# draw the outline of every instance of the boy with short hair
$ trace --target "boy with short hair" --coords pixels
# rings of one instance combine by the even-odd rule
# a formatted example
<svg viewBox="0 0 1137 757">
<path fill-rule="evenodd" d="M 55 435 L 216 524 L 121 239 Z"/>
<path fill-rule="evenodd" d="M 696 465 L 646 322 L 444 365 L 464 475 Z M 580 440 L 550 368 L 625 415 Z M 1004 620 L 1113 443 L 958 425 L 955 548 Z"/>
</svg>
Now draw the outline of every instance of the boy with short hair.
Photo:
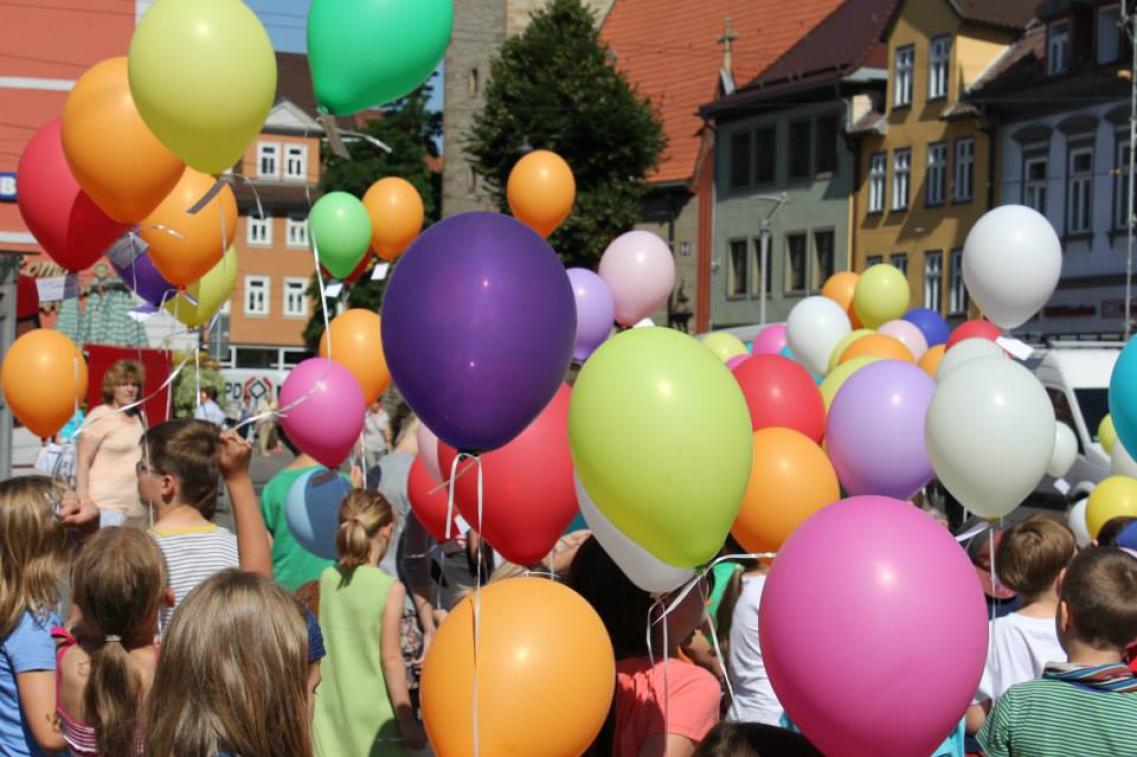
<svg viewBox="0 0 1137 757">
<path fill-rule="evenodd" d="M 1013 686 L 995 704 L 977 738 L 989 757 L 1024 755 L 1031 757 L 1132 754 L 1137 743 L 1137 679 L 1121 661 L 1124 648 L 1137 636 L 1137 559 L 1115 547 L 1091 547 L 1078 554 L 1060 578 L 1057 629 L 1069 663 L 1048 663 L 1042 678 Z"/>
</svg>

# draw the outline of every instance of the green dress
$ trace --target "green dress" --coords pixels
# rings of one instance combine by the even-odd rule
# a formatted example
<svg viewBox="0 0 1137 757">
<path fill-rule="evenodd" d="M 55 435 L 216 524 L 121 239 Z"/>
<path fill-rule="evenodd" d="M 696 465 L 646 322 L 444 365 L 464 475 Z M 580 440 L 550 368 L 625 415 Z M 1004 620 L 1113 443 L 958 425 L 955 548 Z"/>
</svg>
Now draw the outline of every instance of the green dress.
<svg viewBox="0 0 1137 757">
<path fill-rule="evenodd" d="M 328 654 L 321 663 L 322 681 L 317 690 L 314 723 L 314 752 L 317 757 L 382 757 L 406 754 L 394 713 L 387 694 L 381 660 L 381 633 L 382 617 L 388 593 L 395 580 L 375 567 L 363 566 L 354 569 L 348 581 L 346 572 L 335 565 L 324 570 L 320 577 L 319 621 Z"/>
</svg>

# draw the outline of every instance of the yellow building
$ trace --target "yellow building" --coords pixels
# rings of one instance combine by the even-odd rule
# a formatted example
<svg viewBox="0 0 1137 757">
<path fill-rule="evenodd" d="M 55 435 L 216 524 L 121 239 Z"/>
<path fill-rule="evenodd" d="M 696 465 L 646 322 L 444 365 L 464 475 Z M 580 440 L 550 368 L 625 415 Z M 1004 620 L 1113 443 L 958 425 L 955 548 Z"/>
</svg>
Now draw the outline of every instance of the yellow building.
<svg viewBox="0 0 1137 757">
<path fill-rule="evenodd" d="M 968 306 L 961 268 L 963 243 L 971 226 L 993 203 L 992 133 L 973 106 L 959 101 L 966 88 L 983 74 L 1021 33 L 1040 0 L 901 0 L 881 35 L 888 48 L 888 83 L 883 102 L 853 123 L 849 133 L 860 144 L 856 190 L 852 198 L 852 240 L 854 270 L 861 271 L 875 263 L 888 262 L 905 271 L 911 286 L 913 307 L 929 307 L 950 316 L 966 316 Z"/>
</svg>

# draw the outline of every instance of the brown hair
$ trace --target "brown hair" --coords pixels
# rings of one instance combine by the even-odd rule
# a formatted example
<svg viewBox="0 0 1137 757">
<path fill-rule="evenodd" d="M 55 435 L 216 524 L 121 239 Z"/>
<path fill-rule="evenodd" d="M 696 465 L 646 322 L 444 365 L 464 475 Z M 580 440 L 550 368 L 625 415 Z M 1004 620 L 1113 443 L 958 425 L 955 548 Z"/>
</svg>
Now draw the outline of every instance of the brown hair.
<svg viewBox="0 0 1137 757">
<path fill-rule="evenodd" d="M 1098 649 L 1122 650 L 1137 637 L 1137 559 L 1115 547 L 1090 547 L 1083 550 L 1072 560 L 1061 581 L 1060 600 L 1067 605 L 1071 615 L 1072 631 L 1078 639 Z"/>
<path fill-rule="evenodd" d="M 303 607 L 281 587 L 264 576 L 230 569 L 216 573 L 189 593 L 179 606 L 165 635 L 147 708 L 146 757 L 212 757 L 221 751 L 245 757 L 312 757 L 307 711 L 308 637 Z"/>
<path fill-rule="evenodd" d="M 83 697 L 85 719 L 94 728 L 100 755 L 124 755 L 134 753 L 143 685 L 139 672 L 132 669 L 130 658 L 123 643 L 142 634 L 151 638 L 166 586 L 166 577 L 162 555 L 153 539 L 140 529 L 120 527 L 103 529 L 86 544 L 73 563 L 71 574 L 74 602 L 83 614 L 80 629 L 84 641 L 96 645 L 89 651 L 90 669 Z M 108 636 L 118 637 L 119 641 L 107 640 Z"/>
<path fill-rule="evenodd" d="M 108 404 L 112 402 L 115 387 L 122 384 L 132 384 L 138 387 L 141 394 L 144 378 L 144 370 L 139 362 L 131 360 L 116 360 L 104 374 L 101 393 L 103 402 Z"/>
<path fill-rule="evenodd" d="M 220 472 L 218 461 L 220 445 L 218 427 L 206 421 L 191 419 L 178 419 L 164 422 L 148 429 L 142 439 L 144 463 L 155 472 L 172 476 L 179 481 L 181 503 L 193 506 L 206 518 L 211 518 L 215 510 Z"/>
<path fill-rule="evenodd" d="M 1011 526 L 997 544 L 995 568 L 1001 581 L 1016 592 L 1025 595 L 1035 595 L 1050 588 L 1078 550 L 1073 532 L 1065 525 L 1046 515 L 1035 514 Z"/>
<path fill-rule="evenodd" d="M 719 722 L 706 736 L 694 753 L 694 757 L 759 757 L 763 755 L 778 755 L 782 757 L 818 757 L 822 754 L 802 735 L 789 730 L 766 724 L 737 722 Z"/>
<path fill-rule="evenodd" d="M 53 611 L 59 600 L 58 583 L 65 565 L 69 544 L 68 529 L 54 516 L 54 508 L 63 493 L 47 476 L 29 476 L 0 482 L 0 638 L 6 637 L 19 623 L 24 613 L 29 612 L 43 620 Z"/>
<path fill-rule="evenodd" d="M 339 512 L 339 524 L 335 537 L 335 544 L 340 566 L 349 570 L 366 564 L 370 555 L 370 542 L 382 528 L 394 522 L 393 508 L 383 495 L 375 491 L 354 489 L 342 501 Z"/>
<path fill-rule="evenodd" d="M 1117 538 L 1126 527 L 1131 523 L 1137 520 L 1137 518 L 1130 516 L 1116 516 L 1106 521 L 1098 530 L 1096 541 L 1099 546 L 1117 546 Z"/>
</svg>

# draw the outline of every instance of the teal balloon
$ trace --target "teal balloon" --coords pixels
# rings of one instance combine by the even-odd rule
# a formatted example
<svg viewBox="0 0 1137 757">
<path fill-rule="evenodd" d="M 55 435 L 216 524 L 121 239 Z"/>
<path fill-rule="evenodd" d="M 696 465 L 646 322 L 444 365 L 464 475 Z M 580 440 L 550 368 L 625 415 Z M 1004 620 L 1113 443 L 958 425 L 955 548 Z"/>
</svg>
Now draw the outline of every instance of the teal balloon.
<svg viewBox="0 0 1137 757">
<path fill-rule="evenodd" d="M 1114 366 L 1111 377 L 1108 395 L 1109 412 L 1118 438 L 1126 450 L 1137 450 L 1137 338 L 1131 338 L 1121 352 Z"/>
<path fill-rule="evenodd" d="M 360 200 L 347 192 L 332 192 L 320 198 L 310 212 L 308 221 L 310 237 L 322 265 L 337 279 L 345 279 L 353 273 L 356 267 L 368 251 L 372 232 L 369 214 Z"/>
<path fill-rule="evenodd" d="M 347 115 L 391 102 L 413 91 L 429 77 L 442 59 L 450 40 L 453 23 L 453 0 L 313 0 L 309 13 L 307 49 L 316 99 L 321 110 L 334 115 Z"/>
</svg>

